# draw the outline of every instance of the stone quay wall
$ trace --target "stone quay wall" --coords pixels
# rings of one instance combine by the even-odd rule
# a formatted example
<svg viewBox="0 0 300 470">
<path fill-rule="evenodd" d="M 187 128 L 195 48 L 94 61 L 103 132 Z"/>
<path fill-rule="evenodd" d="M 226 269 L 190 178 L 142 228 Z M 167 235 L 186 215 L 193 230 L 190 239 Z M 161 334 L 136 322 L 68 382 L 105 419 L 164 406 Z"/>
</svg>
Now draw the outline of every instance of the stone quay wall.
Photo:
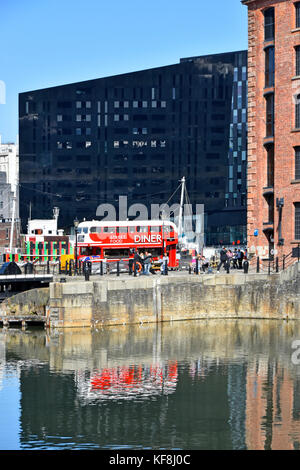
<svg viewBox="0 0 300 470">
<path fill-rule="evenodd" d="M 82 327 L 148 323 L 211 318 L 300 319 L 300 263 L 296 264 L 284 272 L 272 275 L 262 274 L 230 274 L 208 275 L 144 276 L 113 279 L 105 278 L 94 281 L 76 281 L 64 283 L 53 282 L 50 286 L 49 302 L 46 309 L 47 323 L 50 327 Z"/>
</svg>

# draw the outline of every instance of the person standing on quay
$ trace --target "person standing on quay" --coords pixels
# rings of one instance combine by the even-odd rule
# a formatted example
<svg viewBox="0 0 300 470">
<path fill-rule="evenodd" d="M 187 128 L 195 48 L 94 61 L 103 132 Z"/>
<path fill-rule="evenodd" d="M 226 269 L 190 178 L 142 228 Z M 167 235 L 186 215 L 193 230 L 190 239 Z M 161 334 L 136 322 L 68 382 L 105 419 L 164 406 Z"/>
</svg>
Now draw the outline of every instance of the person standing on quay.
<svg viewBox="0 0 300 470">
<path fill-rule="evenodd" d="M 143 274 L 147 275 L 151 275 L 150 274 L 149 270 L 150 272 L 151 260 L 152 258 L 150 253 L 148 252 L 145 253 L 144 262 L 144 269 Z"/>
<path fill-rule="evenodd" d="M 238 269 L 242 269 L 242 265 L 244 256 L 244 254 L 239 248 L 238 253 Z"/>
<path fill-rule="evenodd" d="M 221 266 L 222 266 L 223 264 L 226 269 L 226 264 L 228 259 L 226 250 L 224 246 L 223 246 L 220 252 L 220 262 L 217 268 L 217 273 L 221 272 L 220 271 Z"/>
</svg>

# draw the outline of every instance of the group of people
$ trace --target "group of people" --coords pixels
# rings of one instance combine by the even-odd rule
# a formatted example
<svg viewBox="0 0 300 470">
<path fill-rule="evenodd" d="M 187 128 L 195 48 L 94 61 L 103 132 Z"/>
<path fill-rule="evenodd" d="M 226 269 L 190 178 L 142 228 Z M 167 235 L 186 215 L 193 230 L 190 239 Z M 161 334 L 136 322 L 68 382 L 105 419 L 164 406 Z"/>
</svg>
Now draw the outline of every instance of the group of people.
<svg viewBox="0 0 300 470">
<path fill-rule="evenodd" d="M 220 261 L 217 268 L 217 272 L 219 273 L 222 266 L 226 269 L 242 269 L 243 267 L 243 263 L 247 258 L 245 253 L 240 249 L 235 248 L 235 250 L 233 251 L 229 249 L 227 251 L 225 247 L 222 247 L 222 248 L 220 252 Z"/>
<path fill-rule="evenodd" d="M 135 264 L 135 263 L 139 263 L 141 266 L 141 272 L 138 274 L 146 275 L 150 275 L 150 272 L 154 273 L 155 272 L 151 271 L 152 260 L 152 256 L 150 252 L 146 251 L 144 252 L 146 253 L 141 252 L 141 254 L 137 249 L 134 254 L 133 263 L 133 268 Z M 163 273 L 167 267 L 169 262 L 169 258 L 167 254 L 161 256 L 159 260 L 160 266 L 160 272 Z"/>
</svg>

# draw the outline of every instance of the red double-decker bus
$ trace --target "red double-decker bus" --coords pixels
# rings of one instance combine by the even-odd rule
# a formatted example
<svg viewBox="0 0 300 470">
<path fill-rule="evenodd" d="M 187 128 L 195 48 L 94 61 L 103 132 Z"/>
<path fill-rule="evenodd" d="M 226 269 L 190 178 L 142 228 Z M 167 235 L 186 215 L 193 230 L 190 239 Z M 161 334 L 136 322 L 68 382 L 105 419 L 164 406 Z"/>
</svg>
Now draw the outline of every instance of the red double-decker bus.
<svg viewBox="0 0 300 470">
<path fill-rule="evenodd" d="M 78 226 L 77 238 L 78 254 L 78 259 L 94 262 L 105 261 L 110 262 L 119 260 L 128 261 L 133 258 L 136 250 L 141 253 L 150 252 L 153 260 L 158 261 L 163 255 L 168 255 L 169 259 L 168 267 L 175 269 L 178 265 L 176 257 L 176 249 L 178 242 L 178 233 L 176 225 L 172 222 L 159 220 L 139 221 L 98 221 L 94 220 L 81 222 Z"/>
</svg>

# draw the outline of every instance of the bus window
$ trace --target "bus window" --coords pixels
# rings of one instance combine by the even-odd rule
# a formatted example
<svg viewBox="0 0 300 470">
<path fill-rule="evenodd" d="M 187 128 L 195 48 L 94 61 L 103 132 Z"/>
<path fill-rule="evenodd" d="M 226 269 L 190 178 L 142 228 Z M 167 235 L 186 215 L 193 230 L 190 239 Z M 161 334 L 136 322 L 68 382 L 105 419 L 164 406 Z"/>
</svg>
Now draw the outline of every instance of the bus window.
<svg viewBox="0 0 300 470">
<path fill-rule="evenodd" d="M 162 254 L 162 248 L 153 248 L 148 250 L 151 254 L 153 258 L 159 258 Z"/>
<path fill-rule="evenodd" d="M 91 227 L 90 229 L 90 233 L 101 233 L 101 227 Z"/>
<path fill-rule="evenodd" d="M 159 226 L 151 226 L 151 232 L 160 233 L 161 231 L 161 227 Z"/>
<path fill-rule="evenodd" d="M 166 234 L 170 232 L 170 226 L 167 225 L 163 225 L 162 228 L 163 232 Z"/>
<path fill-rule="evenodd" d="M 99 247 L 94 247 L 93 250 L 93 254 L 96 256 L 101 255 L 101 248 Z"/>
<path fill-rule="evenodd" d="M 117 233 L 127 233 L 127 227 L 117 227 Z"/>
<path fill-rule="evenodd" d="M 106 233 L 115 233 L 115 227 L 103 227 L 103 232 Z"/>
<path fill-rule="evenodd" d="M 148 226 L 141 226 L 140 228 L 140 232 L 147 233 L 148 233 Z"/>
<path fill-rule="evenodd" d="M 130 254 L 130 250 L 128 249 L 105 249 L 104 252 L 104 258 L 112 259 L 115 258 L 128 258 Z"/>
<path fill-rule="evenodd" d="M 88 227 L 85 227 L 81 230 L 83 230 L 83 233 L 87 234 L 88 232 Z"/>
<path fill-rule="evenodd" d="M 135 233 L 136 231 L 136 227 L 132 226 L 130 226 L 129 229 L 129 233 Z"/>
<path fill-rule="evenodd" d="M 80 254 L 83 256 L 88 256 L 92 255 L 92 248 L 90 247 L 81 247 L 80 250 Z"/>
<path fill-rule="evenodd" d="M 82 232 L 82 228 L 78 228 L 77 231 L 78 234 L 81 234 Z"/>
</svg>

